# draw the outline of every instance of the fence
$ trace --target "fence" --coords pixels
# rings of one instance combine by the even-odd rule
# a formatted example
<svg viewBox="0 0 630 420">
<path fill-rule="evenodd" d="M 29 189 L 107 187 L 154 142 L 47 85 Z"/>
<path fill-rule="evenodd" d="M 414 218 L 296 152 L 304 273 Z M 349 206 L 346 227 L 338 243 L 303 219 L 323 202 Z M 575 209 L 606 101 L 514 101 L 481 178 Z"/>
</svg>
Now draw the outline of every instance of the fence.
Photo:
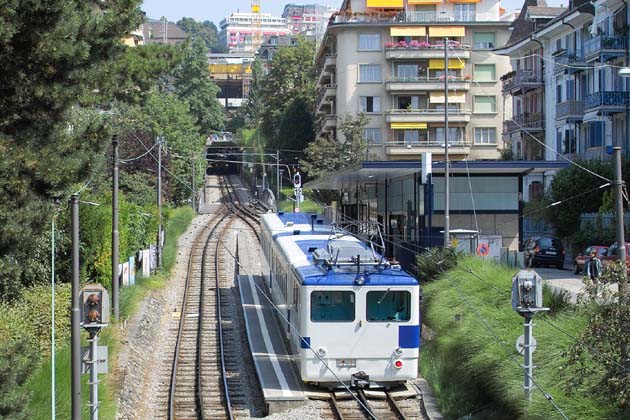
<svg viewBox="0 0 630 420">
<path fill-rule="evenodd" d="M 605 229 L 610 228 L 614 228 L 616 221 L 615 214 L 611 212 L 606 212 L 604 213 L 582 213 L 580 216 L 580 225 L 581 229 L 593 227 L 600 227 Z M 630 226 L 630 213 L 624 213 L 624 226 Z"/>
</svg>

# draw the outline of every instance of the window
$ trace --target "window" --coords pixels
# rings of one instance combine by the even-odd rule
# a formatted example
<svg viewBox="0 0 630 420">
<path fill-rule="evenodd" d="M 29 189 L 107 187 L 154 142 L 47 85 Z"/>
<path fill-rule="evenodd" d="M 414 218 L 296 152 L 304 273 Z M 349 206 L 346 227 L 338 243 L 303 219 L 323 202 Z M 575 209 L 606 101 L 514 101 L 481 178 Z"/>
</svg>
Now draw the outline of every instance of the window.
<svg viewBox="0 0 630 420">
<path fill-rule="evenodd" d="M 496 82 L 495 66 L 494 64 L 474 64 L 474 81 L 479 82 Z"/>
<path fill-rule="evenodd" d="M 381 112 L 380 101 L 380 97 L 376 96 L 360 96 L 360 104 L 361 112 L 370 113 L 377 113 Z"/>
<path fill-rule="evenodd" d="M 378 145 L 382 144 L 382 138 L 381 129 L 379 128 L 365 128 L 364 133 L 364 137 L 368 144 Z"/>
<path fill-rule="evenodd" d="M 600 147 L 603 145 L 603 136 L 602 134 L 603 122 L 592 122 L 588 124 L 587 135 L 587 148 Z"/>
<path fill-rule="evenodd" d="M 495 32 L 478 32 L 473 34 L 473 49 L 495 49 Z"/>
<path fill-rule="evenodd" d="M 448 140 L 450 145 L 452 143 L 457 143 L 462 141 L 460 128 L 456 127 L 450 127 L 448 132 L 449 136 Z M 439 143 L 444 143 L 445 141 L 444 132 L 445 134 L 445 127 L 436 127 L 436 137 L 435 141 Z"/>
<path fill-rule="evenodd" d="M 421 109 L 420 102 L 421 97 L 417 96 L 399 96 L 397 99 L 398 109 Z M 422 97 L 422 106 L 424 107 L 426 104 L 426 97 Z"/>
<path fill-rule="evenodd" d="M 396 66 L 396 74 L 398 78 L 417 78 L 419 75 L 419 66 L 415 64 L 400 64 Z"/>
<path fill-rule="evenodd" d="M 355 294 L 351 291 L 313 291 L 311 294 L 311 320 L 314 322 L 352 322 L 355 318 Z"/>
<path fill-rule="evenodd" d="M 557 87 L 556 95 L 557 103 L 561 103 L 562 101 L 562 85 L 560 84 L 558 84 Z"/>
<path fill-rule="evenodd" d="M 366 301 L 366 317 L 368 322 L 405 322 L 410 320 L 411 316 L 411 293 L 407 291 L 392 291 L 388 289 L 384 291 L 368 291 Z"/>
<path fill-rule="evenodd" d="M 381 82 L 381 66 L 377 64 L 378 65 L 368 64 L 359 64 L 359 82 Z"/>
<path fill-rule="evenodd" d="M 496 144 L 496 128 L 492 127 L 477 127 L 474 129 L 475 139 L 475 144 Z"/>
<path fill-rule="evenodd" d="M 474 113 L 496 113 L 496 96 L 474 96 Z"/>
<path fill-rule="evenodd" d="M 459 4 L 455 3 L 455 21 L 475 21 L 475 4 L 465 4 L 467 3 Z"/>
<path fill-rule="evenodd" d="M 359 33 L 359 50 L 366 50 L 370 51 L 375 50 L 381 50 L 381 38 L 379 33 Z"/>
</svg>

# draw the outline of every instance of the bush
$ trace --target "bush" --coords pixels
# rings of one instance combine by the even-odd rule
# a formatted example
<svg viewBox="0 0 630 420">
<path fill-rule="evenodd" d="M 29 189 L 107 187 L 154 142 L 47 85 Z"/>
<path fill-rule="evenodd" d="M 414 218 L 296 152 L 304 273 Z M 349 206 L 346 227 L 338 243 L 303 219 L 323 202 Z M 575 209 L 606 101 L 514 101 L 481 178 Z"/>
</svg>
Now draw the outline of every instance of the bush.
<svg viewBox="0 0 630 420">
<path fill-rule="evenodd" d="M 430 248 L 418 256 L 416 261 L 418 274 L 419 278 L 423 281 L 431 281 L 436 279 L 442 273 L 451 269 L 457 265 L 458 254 L 453 248 Z"/>
<path fill-rule="evenodd" d="M 24 337 L 15 340 L 5 341 L 0 344 L 0 419 L 5 419 L 18 420 L 31 418 L 27 410 L 27 404 L 30 398 L 30 392 L 25 392 L 24 385 L 35 367 L 38 359 L 30 341 Z"/>
</svg>

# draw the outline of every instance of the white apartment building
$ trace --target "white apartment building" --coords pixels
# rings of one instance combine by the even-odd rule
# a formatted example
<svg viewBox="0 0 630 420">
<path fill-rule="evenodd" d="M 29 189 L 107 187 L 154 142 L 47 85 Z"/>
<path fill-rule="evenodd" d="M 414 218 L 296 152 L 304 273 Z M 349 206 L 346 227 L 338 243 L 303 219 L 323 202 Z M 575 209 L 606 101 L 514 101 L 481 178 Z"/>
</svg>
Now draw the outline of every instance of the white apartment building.
<svg viewBox="0 0 630 420">
<path fill-rule="evenodd" d="M 317 112 L 321 121 L 320 134 L 343 140 L 338 125 L 340 115 L 355 115 L 363 111 L 370 119 L 364 134 L 369 141 L 369 157 L 379 160 L 418 159 L 422 152 L 432 152 L 438 161 L 444 152 L 445 130 L 445 107 L 448 113 L 449 156 L 453 159 L 498 159 L 503 149 L 501 130 L 504 114 L 511 118 L 511 103 L 504 103 L 499 76 L 511 70 L 508 57 L 496 55 L 492 50 L 506 43 L 510 35 L 508 29 L 510 21 L 505 19 L 498 0 L 345 0 L 327 28 L 317 56 L 319 70 Z M 448 104 L 445 104 L 445 77 L 448 77 Z M 444 51 L 446 38 L 449 58 L 445 67 Z"/>
<path fill-rule="evenodd" d="M 503 91 L 512 94 L 514 118 L 506 121 L 504 132 L 510 141 L 516 158 L 527 159 L 539 157 L 538 152 L 545 160 L 559 160 L 558 153 L 572 158 L 605 160 L 610 158 L 609 147 L 619 145 L 626 155 L 630 149 L 630 133 L 628 128 L 630 100 L 630 81 L 619 76 L 619 69 L 629 65 L 628 54 L 630 16 L 623 0 L 573 0 L 554 17 L 541 25 L 534 25 L 537 10 L 545 8 L 527 1 L 520 16 L 514 24 L 514 35 L 500 53 L 509 55 L 517 73 L 504 75 L 506 85 L 511 83 L 513 87 Z M 536 124 L 531 124 L 531 110 L 542 113 Z M 533 137 L 545 143 L 537 146 L 536 153 L 532 153 Z M 531 108 L 531 100 L 527 102 L 528 96 L 536 95 L 536 107 Z M 528 75 L 533 75 L 536 80 L 528 80 Z M 529 89 L 534 81 L 537 89 Z M 529 31 L 521 29 L 529 27 Z"/>
<path fill-rule="evenodd" d="M 286 20 L 289 27 L 293 34 L 300 34 L 314 37 L 317 41 L 320 40 L 324 33 L 330 17 L 337 9 L 325 5 L 313 4 L 296 4 L 290 3 L 285 5 L 282 15 Z"/>
<path fill-rule="evenodd" d="M 229 52 L 256 52 L 262 42 L 272 36 L 286 36 L 292 33 L 285 18 L 264 13 L 260 13 L 260 25 L 259 27 L 256 15 L 252 13 L 247 13 L 237 12 L 231 14 L 220 22 L 220 31 L 218 35 L 220 43 L 226 47 Z M 260 37 L 257 42 L 259 44 L 253 45 L 256 38 L 256 31 L 260 31 Z"/>
</svg>

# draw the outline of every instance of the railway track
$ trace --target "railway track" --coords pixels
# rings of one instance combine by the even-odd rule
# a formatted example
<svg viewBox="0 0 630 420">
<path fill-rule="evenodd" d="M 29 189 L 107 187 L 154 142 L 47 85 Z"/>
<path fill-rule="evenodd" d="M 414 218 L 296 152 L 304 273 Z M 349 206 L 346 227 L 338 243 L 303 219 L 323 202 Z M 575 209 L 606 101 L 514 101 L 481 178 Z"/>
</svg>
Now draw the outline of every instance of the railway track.
<svg viewBox="0 0 630 420">
<path fill-rule="evenodd" d="M 425 420 L 428 418 L 425 414 L 420 395 L 399 397 L 387 391 L 366 391 L 359 389 L 352 389 L 352 395 L 347 392 L 337 393 L 331 392 L 329 402 L 329 410 L 328 417 L 340 420 L 361 420 L 365 419 L 372 420 Z"/>
</svg>

